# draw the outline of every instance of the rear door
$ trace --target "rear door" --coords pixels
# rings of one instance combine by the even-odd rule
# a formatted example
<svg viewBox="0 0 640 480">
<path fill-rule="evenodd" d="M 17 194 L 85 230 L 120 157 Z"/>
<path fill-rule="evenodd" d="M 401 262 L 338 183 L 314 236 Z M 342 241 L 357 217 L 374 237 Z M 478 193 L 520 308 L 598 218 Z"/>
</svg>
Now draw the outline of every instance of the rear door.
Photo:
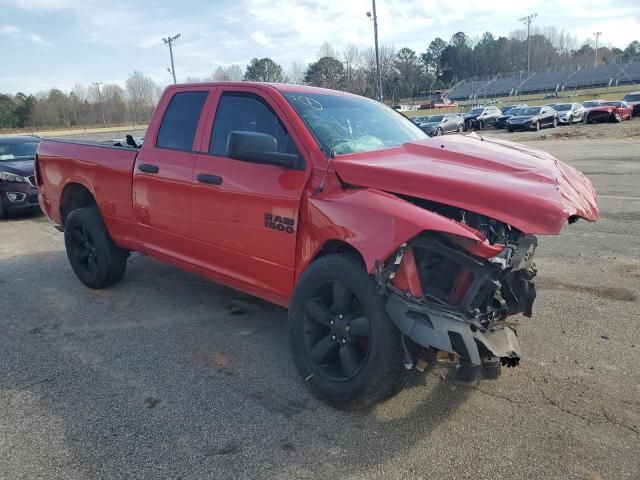
<svg viewBox="0 0 640 480">
<path fill-rule="evenodd" d="M 203 153 L 198 157 L 193 176 L 191 211 L 191 227 L 195 253 L 207 269 L 239 288 L 272 300 L 287 298 L 293 287 L 296 245 L 300 200 L 310 171 L 308 154 L 277 101 L 263 89 L 246 86 L 218 88 L 216 108 L 211 110 L 202 144 Z M 279 166 L 245 162 L 227 157 L 227 141 L 231 131 L 249 131 L 269 134 L 276 138 L 279 152 L 299 155 L 307 165 L 304 170 L 285 169 Z"/>
<path fill-rule="evenodd" d="M 149 132 L 157 132 L 156 138 L 147 138 L 136 160 L 133 175 L 133 197 L 135 218 L 139 226 L 139 234 L 145 248 L 159 254 L 184 260 L 191 256 L 191 187 L 197 155 L 197 142 L 199 135 L 199 122 L 211 89 L 205 88 L 196 91 L 177 87 L 167 91 L 158 106 L 157 112 L 165 111 L 163 115 L 155 115 L 149 127 Z"/>
</svg>

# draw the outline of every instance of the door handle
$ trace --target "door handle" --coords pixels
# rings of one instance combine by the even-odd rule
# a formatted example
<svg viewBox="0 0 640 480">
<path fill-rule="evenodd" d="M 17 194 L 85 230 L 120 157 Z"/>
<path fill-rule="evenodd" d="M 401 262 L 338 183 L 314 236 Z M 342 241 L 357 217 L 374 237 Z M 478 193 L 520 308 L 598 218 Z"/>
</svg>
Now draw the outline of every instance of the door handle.
<svg viewBox="0 0 640 480">
<path fill-rule="evenodd" d="M 203 173 L 201 173 L 197 175 L 197 180 L 202 183 L 212 184 L 213 185 L 221 185 L 223 180 L 220 176 Z"/>
<path fill-rule="evenodd" d="M 160 168 L 156 165 L 148 164 L 139 164 L 138 167 L 139 170 L 146 173 L 154 173 L 152 174 L 158 173 L 159 169 Z"/>
</svg>

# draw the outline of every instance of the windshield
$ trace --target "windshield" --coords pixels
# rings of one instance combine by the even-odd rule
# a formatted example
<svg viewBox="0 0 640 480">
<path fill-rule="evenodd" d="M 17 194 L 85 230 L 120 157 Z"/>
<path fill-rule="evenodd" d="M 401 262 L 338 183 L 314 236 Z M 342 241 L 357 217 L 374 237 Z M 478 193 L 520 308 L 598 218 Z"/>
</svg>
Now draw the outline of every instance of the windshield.
<svg viewBox="0 0 640 480">
<path fill-rule="evenodd" d="M 39 142 L 27 142 L 23 143 L 0 143 L 0 161 L 24 160 L 27 159 L 35 159 L 35 156 Z"/>
<path fill-rule="evenodd" d="M 587 101 L 582 103 L 582 105 L 587 108 L 591 108 L 597 106 L 602 102 L 598 101 Z"/>
<path fill-rule="evenodd" d="M 634 102 L 640 101 L 640 94 L 626 94 L 623 100 L 625 101 L 629 101 Z"/>
<path fill-rule="evenodd" d="M 558 111 L 567 111 L 571 109 L 572 105 L 570 104 L 557 104 L 553 106 L 554 109 Z"/>
<path fill-rule="evenodd" d="M 415 122 L 420 123 L 424 123 L 429 121 L 429 116 L 421 116 L 417 117 L 414 117 L 412 120 Z"/>
<path fill-rule="evenodd" d="M 309 93 L 284 93 L 284 95 L 308 127 L 326 154 L 343 154 L 372 151 L 399 146 L 409 142 L 429 137 L 422 130 L 404 116 L 376 101 L 353 96 Z"/>
<path fill-rule="evenodd" d="M 478 115 L 482 113 L 484 109 L 482 108 L 474 108 L 468 112 L 468 115 Z"/>
<path fill-rule="evenodd" d="M 532 108 L 527 108 L 519 110 L 519 115 L 536 115 L 540 113 L 540 107 L 530 107 Z"/>
<path fill-rule="evenodd" d="M 428 121 L 431 123 L 441 123 L 444 117 L 443 115 L 437 115 L 435 116 L 431 116 Z"/>
<path fill-rule="evenodd" d="M 600 105 L 607 106 L 613 106 L 618 107 L 622 106 L 621 102 L 605 102 Z"/>
</svg>

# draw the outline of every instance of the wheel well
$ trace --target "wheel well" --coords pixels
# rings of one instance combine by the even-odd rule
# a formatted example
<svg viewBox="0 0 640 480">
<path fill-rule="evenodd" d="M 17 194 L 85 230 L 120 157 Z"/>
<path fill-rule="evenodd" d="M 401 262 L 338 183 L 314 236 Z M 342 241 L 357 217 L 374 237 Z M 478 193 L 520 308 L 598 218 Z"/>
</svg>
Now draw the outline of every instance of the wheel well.
<svg viewBox="0 0 640 480">
<path fill-rule="evenodd" d="M 366 263 L 363 257 L 359 251 L 351 245 L 346 242 L 339 240 L 328 240 L 322 247 L 315 256 L 313 260 L 314 261 L 320 258 L 329 254 L 342 253 L 350 253 L 357 257 L 364 265 Z"/>
<path fill-rule="evenodd" d="M 87 206 L 96 205 L 96 201 L 90 191 L 83 185 L 76 183 L 72 183 L 65 186 L 62 194 L 60 204 L 60 216 L 62 224 L 64 226 L 68 214 L 73 210 Z"/>
</svg>

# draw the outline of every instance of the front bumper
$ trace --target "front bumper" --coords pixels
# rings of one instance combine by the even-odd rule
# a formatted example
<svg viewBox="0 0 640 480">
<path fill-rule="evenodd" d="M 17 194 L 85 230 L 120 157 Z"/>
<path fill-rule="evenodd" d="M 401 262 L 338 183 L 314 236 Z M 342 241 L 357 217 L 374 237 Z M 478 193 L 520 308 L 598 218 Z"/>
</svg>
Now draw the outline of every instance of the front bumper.
<svg viewBox="0 0 640 480">
<path fill-rule="evenodd" d="M 0 183 L 0 201 L 4 210 L 9 213 L 17 213 L 31 211 L 40 210 L 37 188 L 27 183 L 7 182 Z"/>
<path fill-rule="evenodd" d="M 569 124 L 573 123 L 573 118 L 571 117 L 572 118 L 562 116 L 558 117 L 559 124 Z"/>
<path fill-rule="evenodd" d="M 421 305 L 395 294 L 390 296 L 386 306 L 387 312 L 401 332 L 420 345 L 451 353 L 459 354 L 463 362 L 476 367 L 481 366 L 489 356 L 497 357 L 506 362 L 517 363 L 522 356 L 515 332 L 509 325 L 501 325 L 491 328 L 484 332 L 473 328 L 473 322 L 461 314 L 431 306 Z M 484 346 L 485 351 L 481 351 L 480 345 Z"/>
<path fill-rule="evenodd" d="M 529 130 L 533 129 L 533 125 L 530 121 L 525 123 L 507 123 L 507 128 L 511 130 Z"/>
<path fill-rule="evenodd" d="M 422 235 L 409 242 L 409 255 L 401 260 L 411 262 L 415 267 L 404 265 L 406 269 L 400 276 L 415 268 L 421 285 L 421 289 L 404 288 L 402 282 L 397 283 L 387 299 L 386 310 L 391 319 L 401 332 L 422 347 L 457 355 L 460 361 L 459 365 L 478 370 L 488 364 L 499 363 L 513 366 L 518 365 L 521 355 L 515 331 L 503 321 L 509 316 L 520 313 L 530 317 L 536 295 L 533 279 L 536 273 L 533 258 L 537 244 L 536 237 L 522 234 L 518 239 L 509 240 L 501 252 L 490 258 L 479 257 L 437 236 Z M 448 275 L 452 280 L 443 280 Z"/>
</svg>

